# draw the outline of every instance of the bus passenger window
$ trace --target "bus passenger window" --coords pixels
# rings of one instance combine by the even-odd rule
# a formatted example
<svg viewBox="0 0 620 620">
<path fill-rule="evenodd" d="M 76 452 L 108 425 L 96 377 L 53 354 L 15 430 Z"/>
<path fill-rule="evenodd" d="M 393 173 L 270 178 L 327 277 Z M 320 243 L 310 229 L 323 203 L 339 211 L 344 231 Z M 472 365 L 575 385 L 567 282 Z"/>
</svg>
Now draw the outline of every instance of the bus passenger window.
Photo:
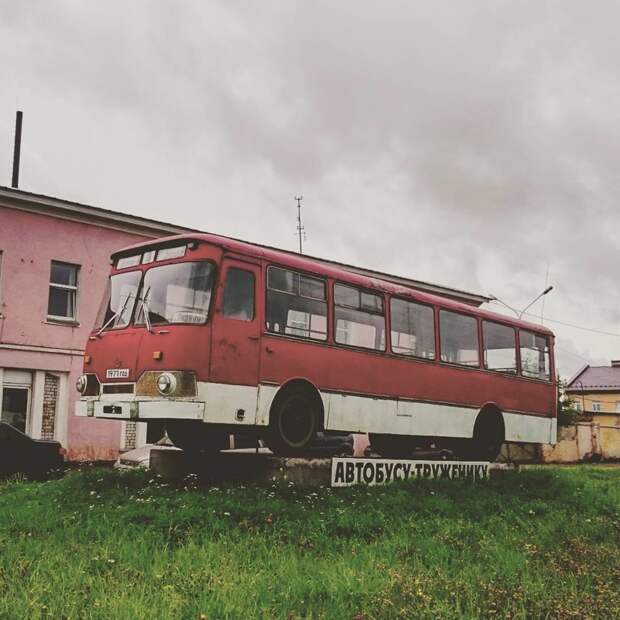
<svg viewBox="0 0 620 620">
<path fill-rule="evenodd" d="M 550 380 L 549 342 L 546 337 L 528 331 L 520 330 L 519 334 L 520 344 L 521 374 L 526 377 L 546 380 Z"/>
<path fill-rule="evenodd" d="M 336 342 L 347 345 L 367 348 L 381 351 L 385 350 L 385 319 L 383 305 L 383 297 L 378 294 L 362 291 L 356 288 L 340 284 L 334 284 L 335 315 L 336 327 L 335 338 Z"/>
<path fill-rule="evenodd" d="M 407 355 L 429 359 L 435 359 L 434 311 L 433 307 L 396 298 L 392 298 L 390 302 L 392 352 L 399 354 Z"/>
<path fill-rule="evenodd" d="M 254 275 L 252 272 L 230 267 L 227 272 L 226 281 L 224 288 L 223 301 L 223 315 L 229 318 L 246 321 L 251 321 L 254 317 L 254 302 L 255 288 Z"/>
<path fill-rule="evenodd" d="M 493 322 L 483 321 L 484 365 L 486 369 L 501 372 L 511 373 L 515 374 L 517 369 L 516 360 L 516 347 L 515 330 L 508 326 Z"/>
<path fill-rule="evenodd" d="M 327 339 L 327 318 L 326 285 L 323 280 L 281 268 L 270 266 L 267 271 L 267 289 L 266 328 L 269 332 L 323 341 Z"/>
<path fill-rule="evenodd" d="M 477 323 L 477 318 L 445 310 L 440 310 L 440 331 L 441 361 L 456 364 L 475 367 L 479 366 Z"/>
</svg>

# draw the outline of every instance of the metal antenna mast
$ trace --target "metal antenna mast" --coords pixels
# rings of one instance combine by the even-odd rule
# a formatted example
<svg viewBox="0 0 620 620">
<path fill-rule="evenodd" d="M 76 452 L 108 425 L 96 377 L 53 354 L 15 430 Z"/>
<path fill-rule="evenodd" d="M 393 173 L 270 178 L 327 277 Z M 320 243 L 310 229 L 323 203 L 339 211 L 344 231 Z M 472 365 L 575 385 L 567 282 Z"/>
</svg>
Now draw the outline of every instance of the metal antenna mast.
<svg viewBox="0 0 620 620">
<path fill-rule="evenodd" d="M 305 228 L 302 224 L 301 215 L 301 202 L 303 199 L 303 194 L 294 198 L 297 202 L 298 215 L 297 218 L 297 231 L 299 239 L 299 253 L 302 254 L 303 252 L 302 243 L 302 239 L 305 239 L 306 235 L 305 234 Z"/>
</svg>

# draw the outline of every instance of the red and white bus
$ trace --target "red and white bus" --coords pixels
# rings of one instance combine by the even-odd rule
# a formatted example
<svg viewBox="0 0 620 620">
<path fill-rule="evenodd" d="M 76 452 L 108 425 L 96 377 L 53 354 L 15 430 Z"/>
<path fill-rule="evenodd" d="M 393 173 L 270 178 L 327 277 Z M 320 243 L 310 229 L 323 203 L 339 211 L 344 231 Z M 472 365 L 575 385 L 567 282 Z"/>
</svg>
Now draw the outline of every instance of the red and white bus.
<svg viewBox="0 0 620 620">
<path fill-rule="evenodd" d="M 85 352 L 84 371 L 78 382 L 77 416 L 164 423 L 171 441 L 187 450 L 201 450 L 220 445 L 223 435 L 253 431 L 278 454 L 301 453 L 311 445 L 318 431 L 368 432 L 373 449 L 384 457 L 409 455 L 415 447 L 446 446 L 464 458 L 495 459 L 503 442 L 554 443 L 556 436 L 556 388 L 552 334 L 548 329 L 376 278 L 361 275 L 302 256 L 208 234 L 188 234 L 142 244 L 115 253 L 106 298 Z"/>
</svg>

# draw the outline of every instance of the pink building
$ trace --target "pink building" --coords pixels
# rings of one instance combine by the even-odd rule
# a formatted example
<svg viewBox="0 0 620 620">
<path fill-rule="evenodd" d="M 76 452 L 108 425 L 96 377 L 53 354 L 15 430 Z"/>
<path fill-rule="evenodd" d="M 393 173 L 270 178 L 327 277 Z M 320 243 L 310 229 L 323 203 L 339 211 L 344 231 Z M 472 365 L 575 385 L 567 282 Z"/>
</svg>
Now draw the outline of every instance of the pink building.
<svg viewBox="0 0 620 620">
<path fill-rule="evenodd" d="M 147 433 L 144 423 L 98 420 L 73 416 L 74 404 L 78 394 L 75 388 L 76 379 L 82 372 L 84 347 L 98 311 L 109 269 L 109 255 L 117 249 L 152 238 L 188 232 L 187 228 L 0 186 L 0 417 L 36 438 L 58 439 L 67 450 L 69 460 L 115 460 L 120 450 L 132 448 L 146 443 Z M 402 284 L 478 306 L 488 299 L 483 296 L 321 259 L 326 263 L 360 273 Z"/>
<path fill-rule="evenodd" d="M 108 460 L 117 458 L 119 450 L 145 440 L 147 429 L 112 421 L 86 420 L 72 416 L 76 397 L 75 381 L 82 371 L 84 345 L 95 320 L 108 274 L 110 253 L 118 248 L 148 239 L 188 231 L 181 227 L 16 190 L 0 187 L 0 417 L 36 438 L 57 438 L 67 449 L 70 460 Z"/>
</svg>

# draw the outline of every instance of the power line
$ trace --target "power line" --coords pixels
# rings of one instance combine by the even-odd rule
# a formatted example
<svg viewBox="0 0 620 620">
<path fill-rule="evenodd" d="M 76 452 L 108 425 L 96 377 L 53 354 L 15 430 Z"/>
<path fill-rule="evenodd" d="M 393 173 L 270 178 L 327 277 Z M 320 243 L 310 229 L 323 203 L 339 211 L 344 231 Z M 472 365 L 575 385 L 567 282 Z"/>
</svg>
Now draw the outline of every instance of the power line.
<svg viewBox="0 0 620 620">
<path fill-rule="evenodd" d="M 567 349 L 560 347 L 556 344 L 554 346 L 555 350 L 560 351 L 567 355 L 577 358 L 578 358 L 585 362 L 589 364 L 591 363 L 591 359 L 583 356 Z"/>
<path fill-rule="evenodd" d="M 561 325 L 581 330 L 608 336 L 620 338 L 620 333 L 615 333 L 582 326 L 558 320 L 549 318 L 545 318 L 545 321 L 556 323 Z M 528 316 L 538 318 L 538 316 L 534 314 L 530 313 L 524 313 Z"/>
<path fill-rule="evenodd" d="M 620 338 L 620 333 L 616 333 L 583 326 L 555 319 L 547 318 L 543 320 L 554 323 L 588 332 L 597 333 L 597 334 Z M 538 319 L 541 318 L 537 315 L 529 312 L 525 312 L 524 315 Z M 490 300 L 492 301 L 500 301 L 498 300 Z M 505 305 L 502 301 L 499 302 Z"/>
</svg>

